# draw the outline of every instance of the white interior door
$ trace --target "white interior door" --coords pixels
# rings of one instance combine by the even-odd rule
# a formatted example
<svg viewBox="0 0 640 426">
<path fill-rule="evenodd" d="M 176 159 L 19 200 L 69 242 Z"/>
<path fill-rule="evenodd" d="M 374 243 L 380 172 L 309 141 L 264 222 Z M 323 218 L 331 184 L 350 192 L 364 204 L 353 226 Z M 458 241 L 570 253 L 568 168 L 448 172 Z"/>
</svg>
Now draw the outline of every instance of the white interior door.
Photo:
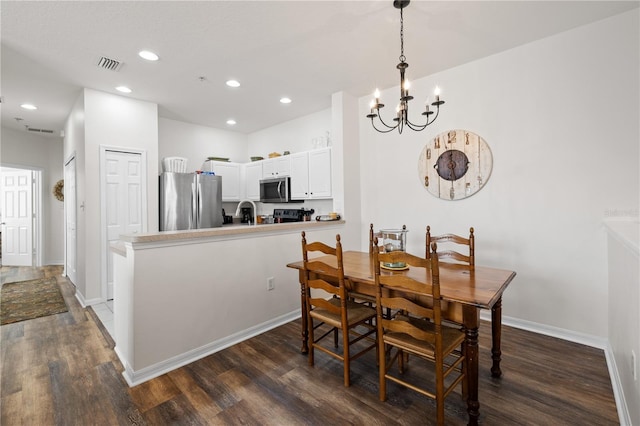
<svg viewBox="0 0 640 426">
<path fill-rule="evenodd" d="M 143 231 L 143 207 L 142 203 L 143 195 L 142 155 L 138 153 L 112 151 L 106 150 L 104 161 L 104 181 L 106 238 L 105 242 L 107 290 L 107 299 L 113 299 L 113 255 L 109 249 L 111 243 L 118 240 L 121 234 L 139 233 Z"/>
<path fill-rule="evenodd" d="M 16 266 L 33 266 L 33 174 L 32 170 L 3 169 L 1 174 L 0 196 L 2 200 L 1 208 L 2 220 L 2 264 Z"/>
<path fill-rule="evenodd" d="M 77 270 L 77 233 L 76 228 L 77 224 L 76 187 L 76 162 L 74 157 L 65 165 L 64 174 L 64 194 L 65 216 L 65 224 L 66 228 L 65 235 L 65 274 L 72 283 L 76 284 Z"/>
</svg>

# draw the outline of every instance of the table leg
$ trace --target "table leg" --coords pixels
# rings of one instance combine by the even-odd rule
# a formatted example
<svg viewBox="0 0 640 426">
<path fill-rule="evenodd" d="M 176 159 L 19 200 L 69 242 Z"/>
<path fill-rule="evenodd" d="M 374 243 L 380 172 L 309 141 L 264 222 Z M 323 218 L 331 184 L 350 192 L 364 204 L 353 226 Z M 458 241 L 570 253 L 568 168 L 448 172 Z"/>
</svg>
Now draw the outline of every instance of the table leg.
<svg viewBox="0 0 640 426">
<path fill-rule="evenodd" d="M 492 320 L 492 359 L 493 361 L 491 369 L 492 377 L 500 377 L 502 373 L 500 368 L 501 356 L 501 328 L 502 306 L 502 298 L 499 298 L 492 308 L 491 310 Z"/>
<path fill-rule="evenodd" d="M 301 354 L 308 354 L 308 332 L 307 323 L 305 286 L 304 283 L 304 271 L 300 270 L 299 273 L 299 279 L 301 294 L 301 326 L 302 328 L 301 333 L 302 341 Z"/>
<path fill-rule="evenodd" d="M 479 402 L 478 398 L 479 376 L 479 361 L 478 338 L 479 316 L 479 309 L 472 306 L 465 305 L 463 308 L 463 314 L 466 338 L 464 347 L 466 359 L 467 399 L 467 409 L 469 417 L 468 425 L 477 425 L 479 416 Z"/>
</svg>

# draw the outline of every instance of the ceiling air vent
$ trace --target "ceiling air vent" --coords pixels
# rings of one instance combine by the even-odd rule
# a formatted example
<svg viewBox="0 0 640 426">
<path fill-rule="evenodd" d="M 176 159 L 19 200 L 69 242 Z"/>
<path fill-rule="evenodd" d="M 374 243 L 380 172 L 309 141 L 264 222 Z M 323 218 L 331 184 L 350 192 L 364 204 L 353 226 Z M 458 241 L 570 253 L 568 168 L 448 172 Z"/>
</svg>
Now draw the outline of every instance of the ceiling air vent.
<svg viewBox="0 0 640 426">
<path fill-rule="evenodd" d="M 114 71 L 119 71 L 123 64 L 122 62 L 114 59 L 109 58 L 102 56 L 99 60 L 97 64 L 99 67 L 107 70 Z"/>
<path fill-rule="evenodd" d="M 54 132 L 53 130 L 43 129 L 39 129 L 35 128 L 27 127 L 27 130 L 31 132 L 53 134 Z"/>
</svg>

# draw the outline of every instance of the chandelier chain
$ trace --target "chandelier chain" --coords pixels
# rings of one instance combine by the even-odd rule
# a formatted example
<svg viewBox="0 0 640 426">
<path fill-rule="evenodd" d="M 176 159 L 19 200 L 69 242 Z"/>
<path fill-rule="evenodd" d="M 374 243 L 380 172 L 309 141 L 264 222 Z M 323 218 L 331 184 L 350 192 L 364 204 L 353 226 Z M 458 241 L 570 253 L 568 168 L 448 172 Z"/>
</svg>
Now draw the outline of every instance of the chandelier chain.
<svg viewBox="0 0 640 426">
<path fill-rule="evenodd" d="M 404 55 L 404 47 L 403 26 L 403 8 L 400 8 L 400 41 L 401 53 L 399 58 L 400 62 L 405 62 L 406 58 Z"/>
</svg>

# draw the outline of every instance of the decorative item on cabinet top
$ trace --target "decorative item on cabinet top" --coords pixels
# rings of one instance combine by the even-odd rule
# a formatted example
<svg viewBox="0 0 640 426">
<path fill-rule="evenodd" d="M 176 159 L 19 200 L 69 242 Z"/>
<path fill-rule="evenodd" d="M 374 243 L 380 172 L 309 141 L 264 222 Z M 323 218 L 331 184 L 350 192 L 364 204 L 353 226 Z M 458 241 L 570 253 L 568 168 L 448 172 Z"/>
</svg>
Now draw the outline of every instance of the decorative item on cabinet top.
<svg viewBox="0 0 640 426">
<path fill-rule="evenodd" d="M 163 171 L 165 172 L 182 173 L 186 173 L 187 169 L 187 159 L 182 157 L 164 157 L 162 161 Z"/>
<path fill-rule="evenodd" d="M 207 157 L 207 160 L 216 161 L 229 162 L 230 160 L 229 158 L 223 157 Z"/>
<path fill-rule="evenodd" d="M 486 183 L 491 175 L 492 167 L 492 153 L 486 141 L 478 135 L 470 131 L 458 129 L 441 133 L 424 146 L 418 160 L 418 172 L 421 183 L 432 195 L 445 200 L 457 200 L 466 198 L 478 192 Z"/>
</svg>

